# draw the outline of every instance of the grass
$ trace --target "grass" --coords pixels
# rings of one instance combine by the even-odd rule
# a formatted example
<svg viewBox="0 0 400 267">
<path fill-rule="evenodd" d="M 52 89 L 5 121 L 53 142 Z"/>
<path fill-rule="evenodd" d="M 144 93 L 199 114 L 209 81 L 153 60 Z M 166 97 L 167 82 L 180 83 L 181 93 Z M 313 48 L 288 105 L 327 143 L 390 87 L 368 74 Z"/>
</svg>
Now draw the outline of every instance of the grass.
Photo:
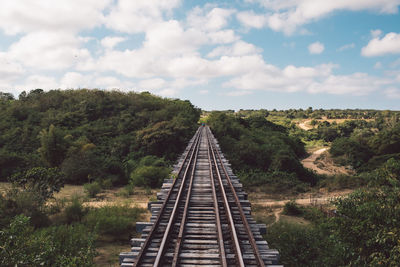
<svg viewBox="0 0 400 267">
<path fill-rule="evenodd" d="M 94 258 L 94 266 L 105 267 L 119 267 L 119 253 L 125 251 L 130 251 L 130 246 L 128 242 L 119 241 L 117 242 L 111 240 L 103 237 L 96 242 L 96 251 L 99 255 Z"/>
<path fill-rule="evenodd" d="M 77 197 L 83 200 L 83 204 L 85 207 L 96 208 L 107 206 L 108 207 L 118 206 L 129 205 L 129 207 L 135 207 L 146 208 L 146 211 L 140 215 L 139 221 L 149 221 L 151 214 L 147 209 L 147 202 L 156 195 L 157 190 L 150 190 L 146 188 L 134 187 L 132 196 L 121 193 L 124 189 L 124 187 L 113 188 L 105 190 L 94 198 L 88 198 L 85 193 L 83 186 L 71 185 L 66 185 L 55 195 L 55 199 L 53 202 L 68 201 L 70 202 L 73 197 Z M 123 237 L 117 235 L 115 236 L 103 234 L 100 235 L 96 243 L 96 250 L 98 254 L 94 261 L 94 266 L 107 267 L 115 267 L 119 266 L 119 252 L 130 251 L 130 246 L 129 242 L 130 234 L 127 233 L 123 235 L 124 240 L 120 239 Z M 0 184 L 0 186 L 5 186 Z"/>
<path fill-rule="evenodd" d="M 6 192 L 10 187 L 11 189 L 11 183 L 7 182 L 0 182 L 0 194 L 2 194 Z"/>
<path fill-rule="evenodd" d="M 312 141 L 305 140 L 301 140 L 305 143 L 305 147 L 306 151 L 310 153 L 315 151 L 321 148 L 328 147 L 331 145 L 329 143 L 324 141 L 325 140 L 310 140 Z"/>
</svg>

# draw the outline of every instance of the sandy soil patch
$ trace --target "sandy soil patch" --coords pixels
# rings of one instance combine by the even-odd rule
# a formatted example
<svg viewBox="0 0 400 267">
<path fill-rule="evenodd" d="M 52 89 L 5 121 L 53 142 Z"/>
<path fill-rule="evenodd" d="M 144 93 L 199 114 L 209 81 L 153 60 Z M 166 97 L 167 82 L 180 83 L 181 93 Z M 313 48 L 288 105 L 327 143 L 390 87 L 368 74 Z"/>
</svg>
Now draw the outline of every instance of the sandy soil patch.
<svg viewBox="0 0 400 267">
<path fill-rule="evenodd" d="M 273 210 L 283 207 L 286 203 L 292 200 L 301 205 L 323 205 L 328 204 L 330 200 L 338 197 L 345 196 L 349 194 L 355 190 L 349 189 L 336 191 L 328 192 L 324 189 L 322 189 L 317 192 L 305 193 L 294 199 L 292 198 L 285 199 L 279 198 L 270 198 L 266 195 L 260 194 L 249 194 L 249 199 L 252 204 L 267 207 Z"/>
<path fill-rule="evenodd" d="M 323 119 L 308 119 L 301 121 L 298 123 L 297 124 L 298 127 L 302 129 L 307 131 L 317 127 L 318 125 L 313 126 L 312 124 L 311 126 L 311 121 L 314 120 L 318 122 L 322 122 L 326 121 L 330 123 L 332 123 L 334 122 L 338 124 L 344 123 L 345 121 L 360 120 L 370 121 L 374 121 L 374 119 L 349 119 L 351 118 L 345 119 L 328 119 L 325 117 L 321 118 Z"/>
<path fill-rule="evenodd" d="M 355 173 L 350 166 L 336 166 L 333 161 L 329 153 L 328 148 L 320 148 L 313 152 L 310 156 L 306 158 L 301 161 L 304 167 L 310 169 L 314 171 L 318 174 L 327 175 L 334 175 L 341 174 L 350 175 Z"/>
</svg>

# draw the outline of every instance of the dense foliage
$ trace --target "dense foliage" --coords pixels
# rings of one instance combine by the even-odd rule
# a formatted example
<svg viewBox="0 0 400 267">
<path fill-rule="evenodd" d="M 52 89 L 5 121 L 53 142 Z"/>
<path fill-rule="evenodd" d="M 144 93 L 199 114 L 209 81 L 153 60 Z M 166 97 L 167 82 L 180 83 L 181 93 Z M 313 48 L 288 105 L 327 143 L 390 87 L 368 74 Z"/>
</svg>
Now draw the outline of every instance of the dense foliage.
<svg viewBox="0 0 400 267">
<path fill-rule="evenodd" d="M 0 93 L 0 181 L 12 181 L 12 187 L 0 195 L 0 266 L 93 266 L 97 234 L 112 240 L 127 239 L 135 233 L 134 224 L 145 210 L 126 206 L 117 206 L 97 208 L 86 208 L 80 199 L 74 198 L 66 207 L 51 204 L 47 201 L 67 183 L 84 184 L 84 188 L 89 197 L 94 197 L 102 190 L 120 184 L 128 184 L 127 188 L 134 186 L 158 187 L 169 174 L 169 166 L 182 151 L 195 131 L 200 113 L 190 102 L 173 99 L 165 99 L 146 93 L 124 93 L 116 91 L 111 92 L 96 90 L 55 90 L 47 92 L 37 89 L 28 93 L 22 92 L 17 101 L 11 94 Z"/>
<path fill-rule="evenodd" d="M 0 179 L 4 181 L 9 177 L 18 172 L 25 172 L 34 167 L 55 167 L 60 169 L 68 183 L 84 183 L 112 177 L 113 183 L 126 183 L 132 171 L 124 163 L 132 160 L 137 161 L 147 155 L 153 155 L 168 161 L 174 160 L 183 149 L 187 141 L 194 133 L 199 116 L 199 111 L 188 101 L 160 98 L 147 93 L 124 93 L 116 91 L 86 90 L 69 90 L 65 91 L 55 90 L 45 92 L 39 88 L 28 93 L 22 92 L 17 101 L 11 95 L 2 93 L 0 99 Z"/>
<path fill-rule="evenodd" d="M 224 152 L 244 184 L 250 186 L 258 186 L 276 184 L 277 190 L 284 189 L 299 185 L 299 181 L 311 184 L 315 184 L 316 178 L 314 174 L 304 169 L 299 160 L 299 158 L 305 155 L 304 144 L 297 138 L 289 136 L 286 128 L 273 123 L 266 120 L 264 115 L 253 115 L 246 118 L 242 118 L 221 112 L 214 112 L 209 115 L 208 119 L 208 123 L 219 142 Z"/>
<path fill-rule="evenodd" d="M 400 160 L 390 159 L 382 166 L 374 171 L 363 176 L 368 183 L 368 187 L 357 190 L 348 196 L 333 200 L 332 203 L 336 208 L 335 216 L 328 218 L 318 210 L 313 208 L 301 208 L 290 202 L 284 209 L 313 221 L 311 225 L 301 225 L 286 223 L 278 223 L 269 228 L 267 238 L 271 245 L 281 250 L 281 262 L 287 266 L 398 266 L 400 259 L 400 233 L 398 221 L 400 217 Z"/>
<path fill-rule="evenodd" d="M 80 266 L 84 267 L 93 265 L 92 261 L 95 255 L 95 247 L 94 245 L 95 235 L 89 231 L 84 225 L 69 225 L 50 227 L 35 232 L 29 221 L 29 217 L 23 215 L 19 215 L 12 220 L 9 226 L 0 231 L 0 242 L 1 246 L 0 253 L 0 265 L 5 267 L 20 266 L 57 266 L 61 267 L 68 266 Z"/>
<path fill-rule="evenodd" d="M 376 128 L 375 131 L 369 128 L 362 129 L 353 131 L 347 136 L 335 139 L 332 143 L 331 150 L 331 154 L 335 157 L 337 162 L 346 165 L 346 164 L 351 165 L 360 172 L 370 171 L 376 169 L 381 166 L 390 158 L 400 159 L 400 121 L 392 125 L 386 122 L 384 127 L 381 129 Z"/>
</svg>

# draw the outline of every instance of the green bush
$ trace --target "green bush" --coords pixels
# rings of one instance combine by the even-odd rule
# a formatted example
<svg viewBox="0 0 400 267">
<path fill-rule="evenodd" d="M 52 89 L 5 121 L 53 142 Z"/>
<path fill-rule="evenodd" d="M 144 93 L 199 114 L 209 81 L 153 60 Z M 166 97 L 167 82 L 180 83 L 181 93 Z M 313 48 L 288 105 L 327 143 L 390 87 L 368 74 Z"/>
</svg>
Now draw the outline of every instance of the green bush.
<svg viewBox="0 0 400 267">
<path fill-rule="evenodd" d="M 68 206 L 67 205 L 64 211 L 65 219 L 67 223 L 80 222 L 83 218 L 87 212 L 87 209 L 83 207 L 82 203 L 78 197 L 74 197 L 73 196 L 72 201 Z"/>
<path fill-rule="evenodd" d="M 347 264 L 340 258 L 340 254 L 336 250 L 337 246 L 333 241 L 329 239 L 329 235 L 323 232 L 318 228 L 311 225 L 304 225 L 281 222 L 278 222 L 269 227 L 266 238 L 270 246 L 279 250 L 280 252 L 280 263 L 286 266 L 335 266 L 343 266 Z"/>
<path fill-rule="evenodd" d="M 142 166 L 137 168 L 132 172 L 131 177 L 131 181 L 133 185 L 138 186 L 142 186 L 154 188 L 160 187 L 164 179 L 168 178 L 169 172 L 170 172 L 168 168 L 164 167 L 148 166 Z"/>
<path fill-rule="evenodd" d="M 100 184 L 97 182 L 91 182 L 93 183 L 84 184 L 84 189 L 88 196 L 88 197 L 93 198 L 95 198 L 101 191 L 102 190 Z"/>
<path fill-rule="evenodd" d="M 302 208 L 297 205 L 295 201 L 292 200 L 292 201 L 287 202 L 284 206 L 283 213 L 287 215 L 298 216 L 302 214 L 303 214 L 303 212 Z"/>
<path fill-rule="evenodd" d="M 319 181 L 319 186 L 324 187 L 325 187 L 330 191 L 338 190 L 347 189 L 357 188 L 366 184 L 367 182 L 368 181 L 360 176 L 353 176 L 341 174 L 337 174 L 339 175 L 327 176 L 325 177 Z"/>
<path fill-rule="evenodd" d="M 120 190 L 120 192 L 118 192 L 118 196 L 119 195 L 123 197 L 128 197 L 132 195 L 133 195 L 134 191 L 134 186 L 131 184 L 129 184 L 127 185 Z"/>
<path fill-rule="evenodd" d="M 251 170 L 247 171 L 241 171 L 237 172 L 237 174 L 244 186 L 248 188 L 262 188 L 262 190 L 266 192 L 277 193 L 301 193 L 306 191 L 309 187 L 309 185 L 299 180 L 295 173 L 289 173 L 281 171 L 265 172 L 258 170 Z"/>
<path fill-rule="evenodd" d="M 111 189 L 113 185 L 112 179 L 108 178 L 106 179 L 104 179 L 100 181 L 100 184 L 101 188 L 106 189 Z"/>
<path fill-rule="evenodd" d="M 60 171 L 56 168 L 50 168 L 37 167 L 30 169 L 23 173 L 19 173 L 12 176 L 11 180 L 13 184 L 21 187 L 26 191 L 33 192 L 37 196 L 39 201 L 43 204 L 50 198 L 52 198 L 54 193 L 59 192 L 64 184 L 64 177 Z"/>
<path fill-rule="evenodd" d="M 48 216 L 45 212 L 45 208 L 43 205 L 42 198 L 37 193 L 37 192 L 22 190 L 18 188 L 13 188 L 8 190 L 5 196 L 1 198 L 0 213 L 0 227 L 8 225 L 10 223 L 11 219 L 18 215 L 22 214 L 31 218 L 30 221 L 33 226 L 37 227 L 41 227 L 48 226 L 50 223 Z"/>
<path fill-rule="evenodd" d="M 144 212 L 144 209 L 134 207 L 134 209 L 126 205 L 122 206 L 114 205 L 116 206 L 107 206 L 95 209 L 91 209 L 85 217 L 84 220 L 85 224 L 92 228 L 97 227 L 100 234 L 104 234 L 116 236 L 124 235 L 124 238 L 129 237 L 129 233 L 132 233 L 134 230 L 134 224 L 138 219 L 140 215 Z"/>
<path fill-rule="evenodd" d="M 9 226 L 0 231 L 0 242 L 1 246 L 0 253 L 0 266 L 53 266 L 57 267 L 72 266 L 79 266 L 86 267 L 93 266 L 93 259 L 95 255 L 95 248 L 94 243 L 96 235 L 83 225 L 79 224 L 68 226 L 63 225 L 46 228 L 35 231 L 30 224 L 29 217 L 22 215 L 17 215 L 11 222 Z"/>
</svg>

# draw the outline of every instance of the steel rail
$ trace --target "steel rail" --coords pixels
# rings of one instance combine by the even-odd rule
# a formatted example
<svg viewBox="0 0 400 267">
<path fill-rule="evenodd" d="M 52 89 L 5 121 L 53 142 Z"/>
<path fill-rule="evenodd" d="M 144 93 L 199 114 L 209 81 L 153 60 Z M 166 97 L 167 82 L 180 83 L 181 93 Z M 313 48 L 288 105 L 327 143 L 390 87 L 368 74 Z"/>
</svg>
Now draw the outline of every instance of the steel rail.
<svg viewBox="0 0 400 267">
<path fill-rule="evenodd" d="M 193 167 L 190 176 L 188 192 L 187 192 L 185 205 L 184 210 L 184 212 L 181 220 L 179 233 L 177 239 L 175 247 L 174 254 L 172 262 L 172 266 L 175 267 L 177 266 L 178 260 L 179 255 L 181 247 L 181 243 L 183 236 L 186 223 L 187 213 L 190 201 L 191 194 L 194 177 L 198 155 L 200 145 L 201 141 L 200 141 L 198 147 L 197 145 L 197 149 L 193 163 Z"/>
<path fill-rule="evenodd" d="M 177 178 L 175 179 L 174 180 L 168 193 L 154 223 L 150 231 L 148 236 L 145 241 L 133 265 L 134 267 L 141 266 L 138 264 L 140 264 L 150 243 L 155 231 L 157 228 L 161 220 L 161 217 L 167 205 L 167 203 L 170 198 L 172 194 L 173 189 L 177 182 L 185 164 L 190 154 L 190 159 L 186 167 L 185 174 L 190 167 L 190 163 L 194 153 L 196 147 L 199 142 L 200 138 L 200 132 L 201 132 L 200 128 L 196 131 L 196 135 L 193 142 L 180 167 L 178 171 Z M 192 153 L 190 153 L 190 150 L 192 150 Z"/>
<path fill-rule="evenodd" d="M 236 252 L 236 256 L 238 263 L 240 267 L 244 267 L 245 266 L 242 253 L 241 250 L 239 240 L 236 231 L 234 222 L 227 197 L 226 194 L 223 184 L 221 175 L 218 167 L 218 163 L 217 163 L 214 150 L 209 137 L 208 140 L 208 144 L 211 149 L 212 154 L 213 158 L 219 185 L 222 195 L 223 199 L 223 203 L 225 207 L 226 212 L 228 219 L 228 221 L 230 228 L 231 235 L 234 242 L 234 248 Z M 209 136 L 209 131 L 207 131 L 207 135 Z"/>
<path fill-rule="evenodd" d="M 187 167 L 183 176 L 182 182 L 179 189 L 177 197 L 174 204 L 173 210 L 172 212 L 166 229 L 161 243 L 158 251 L 156 257 L 155 261 L 153 266 L 158 267 L 161 262 L 161 257 L 163 256 L 165 248 L 165 244 L 166 244 L 169 237 L 171 228 L 174 223 L 176 216 L 178 208 L 178 206 L 181 200 L 182 193 L 184 189 L 185 183 L 186 183 L 187 173 L 190 168 L 191 163 L 192 163 L 193 156 L 194 154 L 196 160 L 199 149 L 200 143 L 200 139 L 202 134 L 202 130 L 199 135 L 199 138 L 197 142 L 194 150 L 192 154 Z M 192 170 L 196 169 L 195 168 L 195 163 L 196 163 L 193 159 L 193 166 Z M 190 178 L 191 182 L 193 180 L 191 176 Z"/>
<path fill-rule="evenodd" d="M 236 204 L 237 204 L 242 221 L 245 227 L 247 233 L 249 237 L 249 240 L 254 252 L 256 260 L 259 266 L 264 267 L 265 265 L 264 261 L 262 259 L 259 251 L 253 234 L 247 220 L 246 216 L 245 216 L 235 189 L 230 179 L 226 169 L 223 163 L 220 155 L 217 149 L 215 149 L 220 162 L 224 173 L 227 179 L 228 184 L 234 196 Z M 211 131 L 207 126 L 207 133 L 211 133 Z"/>
<path fill-rule="evenodd" d="M 208 156 L 209 168 L 211 184 L 212 188 L 213 198 L 214 207 L 215 211 L 217 228 L 218 237 L 219 251 L 220 251 L 221 265 L 224 267 L 228 267 L 227 263 L 223 237 L 221 221 L 220 217 L 218 201 L 215 187 L 213 169 L 211 160 L 210 147 L 208 143 L 207 148 Z M 208 139 L 208 134 L 207 137 Z"/>
</svg>

